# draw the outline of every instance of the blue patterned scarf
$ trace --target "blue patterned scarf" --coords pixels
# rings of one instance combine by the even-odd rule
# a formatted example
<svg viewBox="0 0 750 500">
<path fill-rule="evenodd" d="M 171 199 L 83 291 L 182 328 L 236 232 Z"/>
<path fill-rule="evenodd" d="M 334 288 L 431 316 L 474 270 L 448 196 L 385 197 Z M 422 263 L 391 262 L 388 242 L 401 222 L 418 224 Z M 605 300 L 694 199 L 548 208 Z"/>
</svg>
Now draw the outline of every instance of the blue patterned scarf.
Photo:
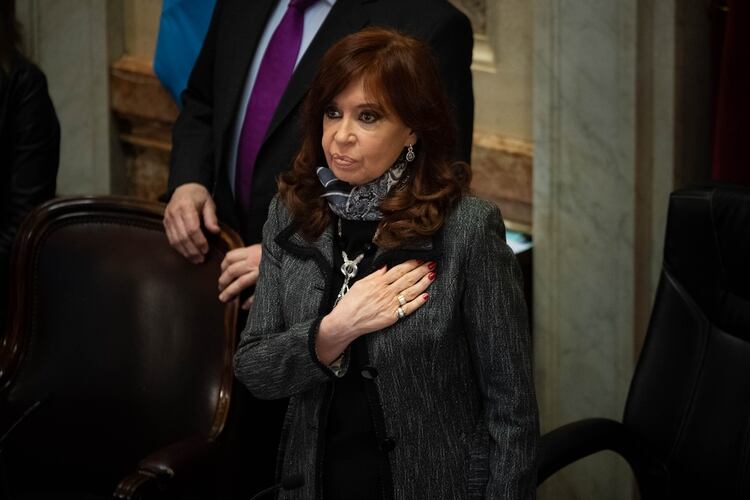
<svg viewBox="0 0 750 500">
<path fill-rule="evenodd" d="M 379 209 L 379 205 L 389 192 L 402 178 L 406 170 L 406 163 L 403 158 L 399 157 L 395 164 L 380 177 L 366 184 L 353 186 L 338 179 L 329 168 L 321 166 L 317 168 L 317 174 L 325 189 L 325 193 L 321 196 L 327 199 L 329 206 L 334 213 L 341 218 L 349 220 L 376 221 L 382 219 L 382 214 Z"/>
</svg>

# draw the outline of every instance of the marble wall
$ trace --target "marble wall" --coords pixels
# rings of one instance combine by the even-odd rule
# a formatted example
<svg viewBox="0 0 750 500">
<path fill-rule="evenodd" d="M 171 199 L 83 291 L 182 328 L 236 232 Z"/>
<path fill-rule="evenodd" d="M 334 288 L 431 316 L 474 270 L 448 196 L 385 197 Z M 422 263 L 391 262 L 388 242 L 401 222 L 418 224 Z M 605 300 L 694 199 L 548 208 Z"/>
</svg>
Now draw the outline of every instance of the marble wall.
<svg viewBox="0 0 750 500">
<path fill-rule="evenodd" d="M 534 331 L 537 384 L 543 431 L 587 416 L 621 419 L 634 366 L 644 337 L 660 267 L 668 194 L 685 183 L 705 180 L 710 165 L 706 152 L 710 150 L 710 97 L 707 93 L 708 41 L 707 2 L 603 0 L 591 3 L 572 0 L 536 0 L 534 39 L 534 194 Z M 623 461 L 610 453 L 597 454 L 552 477 L 540 489 L 540 499 L 605 499 L 624 500 L 633 498 L 632 475 Z"/>
<path fill-rule="evenodd" d="M 531 104 L 532 94 L 532 77 L 533 3 L 525 0 L 452 0 L 453 4 L 467 14 L 473 25 L 475 42 L 472 70 L 475 100 L 474 143 L 472 162 L 474 177 L 472 188 L 475 194 L 498 204 L 510 225 L 531 232 L 532 216 L 532 161 L 533 157 Z"/>
<path fill-rule="evenodd" d="M 52 98 L 60 120 L 62 132 L 60 169 L 58 177 L 58 193 L 62 195 L 87 194 L 127 194 L 154 199 L 165 191 L 166 171 L 169 154 L 169 135 L 163 123 L 175 120 L 176 109 L 166 93 L 159 93 L 159 85 L 150 69 L 157 34 L 162 2 L 158 0 L 17 0 L 18 15 L 25 29 L 25 45 L 27 53 L 46 73 Z M 124 54 L 132 55 L 124 63 L 118 64 Z M 154 114 L 158 117 L 151 124 L 147 122 Z"/>
<path fill-rule="evenodd" d="M 532 57 L 534 18 L 534 3 L 526 0 L 503 0 L 486 2 L 486 33 L 478 32 L 476 44 L 479 50 L 475 52 L 475 62 L 473 66 L 474 85 L 477 102 L 475 109 L 475 126 L 479 131 L 494 132 L 505 138 L 517 141 L 523 141 L 531 145 L 533 138 L 531 109 L 532 105 Z"/>
<path fill-rule="evenodd" d="M 102 194 L 123 192 L 126 184 L 124 173 L 122 155 L 109 108 L 108 66 L 123 53 L 122 0 L 17 0 L 18 16 L 25 29 L 25 46 L 29 55 L 47 75 L 50 93 L 61 124 L 61 154 L 58 178 L 58 193 L 63 195 L 78 194 Z"/>
<path fill-rule="evenodd" d="M 535 4 L 534 97 L 535 149 L 534 180 L 535 275 L 534 324 L 539 400 L 543 430 L 578 419 L 592 416 L 620 419 L 633 363 L 633 250 L 635 162 L 636 1 L 606 0 L 597 3 L 562 0 L 537 0 Z M 608 455 L 575 466 L 551 478 L 542 489 L 543 498 L 630 498 L 628 471 Z"/>
</svg>

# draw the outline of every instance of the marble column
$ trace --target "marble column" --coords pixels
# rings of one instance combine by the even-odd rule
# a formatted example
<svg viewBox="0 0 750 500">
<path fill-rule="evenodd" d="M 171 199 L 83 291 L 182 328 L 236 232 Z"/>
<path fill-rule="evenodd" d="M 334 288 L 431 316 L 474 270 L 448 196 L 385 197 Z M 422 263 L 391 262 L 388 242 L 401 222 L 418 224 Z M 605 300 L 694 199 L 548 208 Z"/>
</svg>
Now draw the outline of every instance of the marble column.
<svg viewBox="0 0 750 500">
<path fill-rule="evenodd" d="M 534 169 L 533 220 L 535 247 L 534 260 L 534 332 L 538 393 L 543 431 L 584 417 L 607 417 L 620 420 L 634 363 L 635 273 L 635 246 L 637 167 L 637 0 L 574 1 L 570 0 L 537 0 L 535 4 L 534 89 Z M 631 476 L 623 461 L 606 452 L 584 460 L 547 481 L 540 490 L 540 499 L 631 499 Z"/>
<path fill-rule="evenodd" d="M 660 271 L 668 195 L 674 188 L 707 181 L 710 170 L 712 108 L 711 87 L 711 13 L 704 2 L 633 0 L 536 0 L 534 5 L 533 106 L 534 152 L 533 226 L 534 230 L 534 332 L 537 384 L 543 431 L 581 418 L 601 416 L 621 420 L 635 361 L 642 345 Z M 560 500 L 601 498 L 622 500 L 634 498 L 633 477 L 623 460 L 607 452 L 588 458 L 548 480 L 540 489 L 540 498 Z"/>
<path fill-rule="evenodd" d="M 120 147 L 116 136 L 109 104 L 109 66 L 123 51 L 122 17 L 123 13 L 122 0 L 17 0 L 18 18 L 24 24 L 26 52 L 47 75 L 50 93 L 61 124 L 61 154 L 58 178 L 58 193 L 62 195 L 122 193 L 125 185 L 125 178 Z"/>
</svg>

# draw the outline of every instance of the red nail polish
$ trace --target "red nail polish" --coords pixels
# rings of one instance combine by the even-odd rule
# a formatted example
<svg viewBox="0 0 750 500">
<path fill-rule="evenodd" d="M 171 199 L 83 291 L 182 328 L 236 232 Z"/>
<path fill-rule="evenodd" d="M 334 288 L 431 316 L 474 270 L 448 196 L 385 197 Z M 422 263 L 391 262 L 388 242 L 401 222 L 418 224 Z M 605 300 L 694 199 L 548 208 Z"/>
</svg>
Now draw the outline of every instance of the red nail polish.
<svg viewBox="0 0 750 500">
<path fill-rule="evenodd" d="M 424 301 L 428 300 L 429 296 L 429 295 L 430 294 L 427 293 L 423 294 L 422 298 Z"/>
<path fill-rule="evenodd" d="M 416 261 L 418 265 L 422 265 L 424 262 L 425 261 L 421 259 L 417 259 L 417 261 Z"/>
<path fill-rule="evenodd" d="M 428 274 L 428 278 L 431 282 L 432 281 L 435 279 L 436 275 L 436 273 L 434 272 L 432 272 Z"/>
<path fill-rule="evenodd" d="M 437 263 L 433 261 L 428 264 L 428 269 L 430 270 L 434 270 L 436 268 L 437 264 Z"/>
</svg>

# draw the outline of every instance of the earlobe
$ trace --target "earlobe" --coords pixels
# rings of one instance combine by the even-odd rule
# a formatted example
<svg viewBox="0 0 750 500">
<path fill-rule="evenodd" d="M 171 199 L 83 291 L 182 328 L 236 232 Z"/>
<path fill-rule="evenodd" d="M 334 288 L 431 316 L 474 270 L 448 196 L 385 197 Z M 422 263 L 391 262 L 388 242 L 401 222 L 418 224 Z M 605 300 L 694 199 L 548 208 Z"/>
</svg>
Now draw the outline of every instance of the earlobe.
<svg viewBox="0 0 750 500">
<path fill-rule="evenodd" d="M 406 147 L 410 145 L 414 145 L 416 144 L 418 140 L 415 132 L 413 131 L 409 133 L 405 142 L 404 147 Z"/>
</svg>

